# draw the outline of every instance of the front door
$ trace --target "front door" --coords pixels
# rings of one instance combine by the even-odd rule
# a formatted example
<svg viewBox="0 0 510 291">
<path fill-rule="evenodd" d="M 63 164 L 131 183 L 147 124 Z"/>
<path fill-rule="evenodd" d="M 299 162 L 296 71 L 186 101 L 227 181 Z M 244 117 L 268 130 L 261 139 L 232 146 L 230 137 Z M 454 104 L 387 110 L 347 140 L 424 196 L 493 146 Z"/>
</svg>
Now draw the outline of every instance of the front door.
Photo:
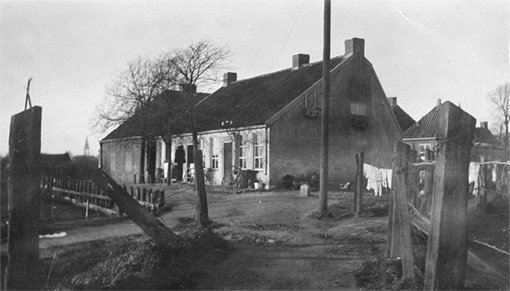
<svg viewBox="0 0 510 291">
<path fill-rule="evenodd" d="M 226 180 L 230 177 L 232 170 L 232 142 L 226 142 L 228 143 L 224 143 L 224 159 L 223 163 L 224 167 L 224 180 Z"/>
</svg>

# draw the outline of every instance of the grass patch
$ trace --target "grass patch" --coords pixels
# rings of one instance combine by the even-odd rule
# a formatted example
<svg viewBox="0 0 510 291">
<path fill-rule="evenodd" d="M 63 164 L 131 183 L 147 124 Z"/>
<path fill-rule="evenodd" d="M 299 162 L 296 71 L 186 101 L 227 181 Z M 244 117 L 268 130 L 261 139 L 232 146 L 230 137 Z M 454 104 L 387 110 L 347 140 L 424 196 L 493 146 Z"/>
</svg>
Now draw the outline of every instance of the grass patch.
<svg viewBox="0 0 510 291">
<path fill-rule="evenodd" d="M 104 290 L 108 289 L 119 290 L 127 289 L 132 290 L 151 290 L 188 289 L 194 286 L 197 278 L 204 273 L 206 266 L 215 265 L 222 260 L 226 259 L 233 249 L 230 244 L 212 232 L 203 230 L 191 230 L 181 234 L 190 245 L 183 247 L 167 247 L 156 245 L 152 240 L 140 235 L 76 244 L 64 247 L 56 247 L 48 250 L 48 258 L 43 260 L 43 264 L 41 272 L 41 280 L 44 289 L 55 290 Z M 54 261 L 50 280 L 46 282 L 54 253 L 57 252 L 56 260 Z"/>
</svg>

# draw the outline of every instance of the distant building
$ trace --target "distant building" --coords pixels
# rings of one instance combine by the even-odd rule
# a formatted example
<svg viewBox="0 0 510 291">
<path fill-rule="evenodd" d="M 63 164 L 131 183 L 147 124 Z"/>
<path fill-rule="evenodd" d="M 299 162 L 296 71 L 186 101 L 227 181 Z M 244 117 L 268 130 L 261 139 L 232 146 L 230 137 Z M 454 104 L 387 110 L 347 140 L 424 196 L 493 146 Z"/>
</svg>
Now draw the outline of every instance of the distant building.
<svg viewBox="0 0 510 291">
<path fill-rule="evenodd" d="M 441 106 L 449 105 L 454 106 L 451 102 L 447 101 L 443 103 L 438 99 L 437 105 L 417 122 L 404 132 L 403 141 L 411 146 L 412 149 L 417 151 L 418 161 L 426 161 L 435 160 L 435 149 L 438 143 L 439 117 L 439 113 Z M 481 122 L 479 127 L 475 127 L 473 145 L 471 152 L 471 161 L 484 161 L 507 160 L 509 156 L 488 128 L 488 122 Z"/>
<path fill-rule="evenodd" d="M 292 57 L 292 68 L 237 81 L 237 74 L 232 72 L 224 74 L 224 85 L 195 106 L 200 143 L 204 158 L 204 166 L 207 179 L 218 185 L 230 176 L 233 167 L 255 172 L 255 179 L 267 185 L 279 186 L 283 176 L 290 175 L 296 178 L 306 177 L 320 171 L 320 143 L 323 100 L 322 62 L 309 63 L 309 55 L 299 54 Z M 366 162 L 377 167 L 390 168 L 393 155 L 393 147 L 396 141 L 402 139 L 403 133 L 401 126 L 406 127 L 415 122 L 396 104 L 396 98 L 389 102 L 372 65 L 365 57 L 365 43 L 363 39 L 356 38 L 345 41 L 345 54 L 331 59 L 331 90 L 329 136 L 329 176 L 330 188 L 335 188 L 341 183 L 355 180 L 355 154 L 364 151 Z M 156 138 L 153 145 L 146 145 L 146 151 L 140 150 L 141 145 L 136 134 L 128 134 L 122 129 L 124 123 L 101 141 L 101 163 L 104 170 L 120 182 L 131 183 L 134 176 L 145 172 L 154 177 L 168 177 L 162 168 L 165 162 L 175 163 L 176 151 L 181 147 L 184 151 L 184 170 L 193 166 L 192 139 L 190 131 L 175 129 L 166 144 L 163 137 Z M 140 168 L 135 161 L 141 161 L 139 153 L 145 153 L 144 167 Z M 128 146 L 120 149 L 121 140 Z"/>
</svg>

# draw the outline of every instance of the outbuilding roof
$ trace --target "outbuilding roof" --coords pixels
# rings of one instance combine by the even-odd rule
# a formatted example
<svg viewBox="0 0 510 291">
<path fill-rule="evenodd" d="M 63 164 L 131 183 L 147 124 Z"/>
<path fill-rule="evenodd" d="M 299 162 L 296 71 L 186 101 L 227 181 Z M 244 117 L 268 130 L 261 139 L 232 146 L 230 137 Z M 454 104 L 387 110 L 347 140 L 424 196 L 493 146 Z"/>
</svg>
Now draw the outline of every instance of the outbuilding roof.
<svg viewBox="0 0 510 291">
<path fill-rule="evenodd" d="M 404 132 L 404 139 L 410 139 L 435 138 L 438 136 L 439 124 L 439 110 L 441 106 L 447 104 L 454 105 L 449 101 L 447 101 L 442 104 L 437 105 L 417 122 Z M 482 143 L 486 143 L 495 145 L 499 145 L 499 143 L 494 135 L 487 128 L 481 127 L 476 127 L 474 130 L 474 142 Z"/>
<path fill-rule="evenodd" d="M 436 106 L 418 121 L 410 127 L 405 131 L 403 139 L 411 139 L 432 138 L 436 138 L 438 135 L 438 130 L 439 128 L 438 123 L 439 115 L 439 111 L 441 104 Z M 446 101 L 444 104 L 452 102 Z"/>
<path fill-rule="evenodd" d="M 176 131 L 181 132 L 185 130 L 184 128 L 189 127 L 185 119 L 186 117 L 184 113 L 189 109 L 190 100 L 187 94 L 181 91 L 171 90 L 167 90 L 157 96 L 150 102 L 141 108 L 131 117 L 107 135 L 102 141 L 112 140 L 133 137 L 152 137 L 163 136 L 167 133 Z M 203 93 L 197 93 L 195 99 L 199 101 L 205 98 L 209 94 Z"/>
</svg>

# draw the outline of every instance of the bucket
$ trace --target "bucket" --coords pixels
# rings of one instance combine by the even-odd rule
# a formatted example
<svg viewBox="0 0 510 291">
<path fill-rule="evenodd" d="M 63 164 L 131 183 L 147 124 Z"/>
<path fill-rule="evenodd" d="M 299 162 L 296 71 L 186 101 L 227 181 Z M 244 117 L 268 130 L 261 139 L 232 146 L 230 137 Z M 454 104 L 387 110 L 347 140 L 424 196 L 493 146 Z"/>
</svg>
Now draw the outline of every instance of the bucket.
<svg viewBox="0 0 510 291">
<path fill-rule="evenodd" d="M 254 182 L 254 189 L 260 189 L 261 188 L 261 184 L 258 182 Z"/>
</svg>

